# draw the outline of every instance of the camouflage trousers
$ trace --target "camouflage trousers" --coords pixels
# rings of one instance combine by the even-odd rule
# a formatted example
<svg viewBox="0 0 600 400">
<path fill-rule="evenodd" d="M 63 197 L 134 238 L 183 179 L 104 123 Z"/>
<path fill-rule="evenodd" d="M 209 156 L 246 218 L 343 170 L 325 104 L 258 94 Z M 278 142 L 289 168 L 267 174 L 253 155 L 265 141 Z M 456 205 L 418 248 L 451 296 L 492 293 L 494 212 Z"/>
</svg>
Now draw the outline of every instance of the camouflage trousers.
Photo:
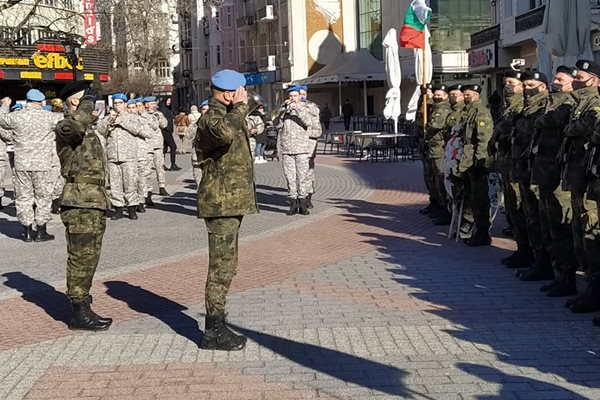
<svg viewBox="0 0 600 400">
<path fill-rule="evenodd" d="M 513 236 L 517 244 L 518 249 L 522 250 L 526 250 L 530 248 L 529 237 L 528 237 L 526 220 L 525 218 L 521 193 L 518 183 L 510 181 L 509 174 L 508 172 L 502 174 L 504 201 L 505 199 L 505 211 L 512 224 Z"/>
<path fill-rule="evenodd" d="M 60 216 L 66 230 L 67 256 L 67 295 L 72 299 L 78 300 L 86 297 L 89 293 L 94 275 L 100 258 L 103 236 L 105 231 L 106 223 L 105 213 L 103 210 L 79 208 L 69 208 L 61 212 Z"/>
<path fill-rule="evenodd" d="M 51 171 L 23 171 L 15 170 L 15 192 L 16 198 L 15 202 L 18 221 L 25 226 L 33 225 L 34 221 L 38 225 L 45 225 L 51 218 L 51 205 L 52 199 L 50 190 L 48 183 Z M 35 211 L 34 204 L 36 205 Z"/>
<path fill-rule="evenodd" d="M 445 178 L 442 169 L 442 165 L 443 159 L 439 158 L 428 158 L 423 161 L 427 164 L 428 176 L 430 180 L 428 188 L 430 197 L 434 199 L 436 203 L 446 210 L 448 207 L 447 194 L 444 182 Z"/>
<path fill-rule="evenodd" d="M 143 203 L 149 191 L 147 184 L 147 177 L 149 173 L 150 169 L 147 159 L 141 159 L 137 161 L 137 190 L 136 190 L 139 203 Z"/>
<path fill-rule="evenodd" d="M 5 191 L 4 185 L 4 181 L 6 172 L 8 165 L 8 160 L 3 158 L 0 158 L 0 197 L 4 196 L 4 189 Z"/>
<path fill-rule="evenodd" d="M 315 192 L 315 160 L 317 153 L 317 145 L 318 143 L 316 139 L 309 139 L 314 141 L 314 146 L 312 154 L 310 154 L 309 161 L 308 178 L 310 182 L 309 188 L 308 191 L 309 194 L 314 194 Z"/>
<path fill-rule="evenodd" d="M 155 149 L 148 154 L 149 165 L 147 179 L 147 187 L 150 192 L 153 187 L 153 183 L 151 183 L 152 177 L 152 168 L 154 168 L 159 188 L 164 188 L 165 186 L 164 156 L 163 149 L 162 148 L 158 149 Z"/>
<path fill-rule="evenodd" d="M 536 256 L 541 255 L 549 257 L 547 250 L 548 247 L 551 242 L 548 236 L 543 236 L 544 233 L 541 229 L 540 222 L 540 213 L 538 196 L 536 194 L 532 189 L 529 181 L 519 181 L 519 188 L 523 204 L 523 208 L 527 229 L 530 246 L 531 246 L 536 254 Z"/>
<path fill-rule="evenodd" d="M 251 137 L 249 138 L 250 154 L 253 159 L 255 156 L 256 143 L 256 139 L 254 137 Z"/>
<path fill-rule="evenodd" d="M 109 162 L 108 167 L 111 187 L 110 194 L 110 198 L 111 202 L 114 207 L 121 207 L 134 205 L 138 205 L 137 184 L 137 162 L 133 161 L 128 161 L 124 162 Z"/>
<path fill-rule="evenodd" d="M 226 299 L 231 283 L 237 272 L 238 258 L 238 234 L 242 219 L 242 215 L 237 217 L 227 217 L 205 218 L 208 233 L 209 249 L 209 264 L 205 292 L 205 302 L 207 315 L 214 316 L 225 314 Z"/>
<path fill-rule="evenodd" d="M 598 207 L 595 201 L 588 200 L 585 192 L 572 191 L 571 194 L 571 202 L 573 213 L 573 220 L 572 224 L 575 252 L 580 267 L 590 274 L 595 273 L 600 271 L 600 234 L 600 229 L 598 217 Z"/>
<path fill-rule="evenodd" d="M 540 229 L 542 233 L 542 239 L 546 245 L 546 250 L 550 255 L 552 264 L 556 275 L 574 275 L 578 267 L 575 253 L 572 227 L 573 215 L 571 203 L 571 193 L 567 191 L 562 190 L 560 185 L 555 188 L 543 186 L 532 186 L 532 190 L 539 199 L 540 225 Z"/>
<path fill-rule="evenodd" d="M 65 181 L 61 174 L 61 169 L 60 164 L 56 164 L 51 167 L 50 177 L 48 182 L 49 188 L 50 194 L 51 192 L 52 199 L 58 199 L 61 195 L 64 187 Z"/>
<path fill-rule="evenodd" d="M 467 172 L 469 181 L 470 201 L 470 206 L 472 210 L 476 231 L 488 232 L 490 228 L 490 203 L 488 181 L 488 171 L 486 168 L 476 167 L 471 167 Z"/>
<path fill-rule="evenodd" d="M 434 172 L 431 168 L 431 164 L 429 158 L 425 155 L 422 156 L 423 167 L 424 181 L 427 191 L 429 195 L 429 199 L 430 203 L 435 203 L 436 199 L 435 192 L 435 179 Z"/>
<path fill-rule="evenodd" d="M 294 199 L 301 198 L 305 198 L 309 192 L 310 182 L 308 173 L 309 169 L 309 154 L 283 154 L 283 168 L 288 187 L 288 197 Z"/>
</svg>

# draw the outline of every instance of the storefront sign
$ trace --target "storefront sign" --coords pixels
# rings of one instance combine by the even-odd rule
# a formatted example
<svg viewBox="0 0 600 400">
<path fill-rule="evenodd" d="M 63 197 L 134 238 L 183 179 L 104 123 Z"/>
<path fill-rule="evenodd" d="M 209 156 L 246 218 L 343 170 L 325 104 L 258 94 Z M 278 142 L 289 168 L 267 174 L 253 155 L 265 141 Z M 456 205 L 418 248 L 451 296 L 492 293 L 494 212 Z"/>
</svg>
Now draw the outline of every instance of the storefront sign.
<svg viewBox="0 0 600 400">
<path fill-rule="evenodd" d="M 244 74 L 246 81 L 247 85 L 258 85 L 267 83 L 271 83 L 275 82 L 275 71 L 266 71 L 268 72 L 248 73 Z"/>
<path fill-rule="evenodd" d="M 68 61 L 66 57 L 58 53 L 47 53 L 49 54 L 34 53 L 32 56 L 33 62 L 36 67 L 40 69 L 68 69 L 72 70 L 73 68 Z M 80 71 L 83 70 L 82 58 L 79 58 L 78 63 L 76 69 Z"/>
<path fill-rule="evenodd" d="M 497 67 L 496 47 L 496 43 L 495 43 L 482 47 L 470 50 L 468 54 L 469 66 L 469 71 L 474 72 L 479 70 L 483 70 Z"/>
<path fill-rule="evenodd" d="M 97 43 L 96 20 L 96 13 L 95 0 L 84 0 L 83 2 L 84 12 L 84 23 L 85 43 L 89 45 L 93 45 Z"/>
<path fill-rule="evenodd" d="M 28 66 L 30 61 L 29 59 L 25 58 L 4 57 L 0 57 L 0 66 Z"/>
</svg>

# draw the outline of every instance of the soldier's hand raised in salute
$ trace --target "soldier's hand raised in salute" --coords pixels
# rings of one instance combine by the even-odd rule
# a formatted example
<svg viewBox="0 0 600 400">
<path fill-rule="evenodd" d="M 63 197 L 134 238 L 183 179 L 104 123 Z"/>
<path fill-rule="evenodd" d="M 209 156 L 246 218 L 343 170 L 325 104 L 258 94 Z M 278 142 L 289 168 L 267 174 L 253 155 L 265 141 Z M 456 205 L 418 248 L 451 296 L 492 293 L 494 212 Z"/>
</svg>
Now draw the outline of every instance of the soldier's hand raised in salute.
<svg viewBox="0 0 600 400">
<path fill-rule="evenodd" d="M 232 100 L 233 104 L 236 104 L 241 102 L 245 104 L 248 104 L 248 96 L 247 92 L 244 87 L 239 87 L 235 92 L 233 97 Z"/>
<path fill-rule="evenodd" d="M 1 103 L 2 101 L 2 105 L 10 105 L 12 101 L 10 97 L 6 97 L 2 98 Z"/>
</svg>

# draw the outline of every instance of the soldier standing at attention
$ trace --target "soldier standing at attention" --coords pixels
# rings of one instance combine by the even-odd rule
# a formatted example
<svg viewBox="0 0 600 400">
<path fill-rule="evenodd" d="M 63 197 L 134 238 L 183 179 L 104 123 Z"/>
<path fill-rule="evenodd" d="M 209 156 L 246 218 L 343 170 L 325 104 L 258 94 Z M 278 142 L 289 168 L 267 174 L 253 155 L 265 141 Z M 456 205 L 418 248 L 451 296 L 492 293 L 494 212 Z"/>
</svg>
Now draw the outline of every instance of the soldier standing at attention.
<svg viewBox="0 0 600 400">
<path fill-rule="evenodd" d="M 56 140 L 58 153 L 61 163 L 61 170 L 65 183 L 61 197 L 61 218 L 66 230 L 67 254 L 67 294 L 72 306 L 72 314 L 68 325 L 69 329 L 77 330 L 100 331 L 108 329 L 112 323 L 112 319 L 100 317 L 91 310 L 92 297 L 89 293 L 101 252 L 102 240 L 106 225 L 105 213 L 108 206 L 108 199 L 105 187 L 106 169 L 104 151 L 99 138 L 91 127 L 98 120 L 93 114 L 96 95 L 93 92 L 85 96 L 82 90 L 71 95 L 78 106 L 76 111 L 69 111 L 63 120 L 56 125 Z"/>
<path fill-rule="evenodd" d="M 430 117 L 429 122 L 425 128 L 425 139 L 427 150 L 426 159 L 432 178 L 432 195 L 439 206 L 430 214 L 438 218 L 434 221 L 434 225 L 449 225 L 451 221 L 451 215 L 448 209 L 447 195 L 444 183 L 444 173 L 442 167 L 445 143 L 448 138 L 447 119 L 451 112 L 449 100 L 448 90 L 446 86 L 442 85 L 433 88 L 433 100 L 432 113 Z"/>
<path fill-rule="evenodd" d="M 432 173 L 429 168 L 429 163 L 427 159 L 427 152 L 425 137 L 425 131 L 423 122 L 423 115 L 425 110 L 423 108 L 423 97 L 427 97 L 427 121 L 429 121 L 433 104 L 433 98 L 432 85 L 428 84 L 426 88 L 426 92 L 421 94 L 418 102 L 414 125 L 414 126 L 419 142 L 418 146 L 420 151 L 423 164 L 424 181 L 429 195 L 429 204 L 424 208 L 418 211 L 424 215 L 432 215 L 439 210 L 440 205 L 436 204 L 434 192 L 434 185 Z"/>
<path fill-rule="evenodd" d="M 550 94 L 550 98 L 544 115 L 536 119 L 534 134 L 530 145 L 531 173 L 531 185 L 539 199 L 540 225 L 543 238 L 546 238 L 546 249 L 550 256 L 555 278 L 552 282 L 541 287 L 541 291 L 545 292 L 550 297 L 557 297 L 568 296 L 577 294 L 575 278 L 578 265 L 573 244 L 571 194 L 567 191 L 563 190 L 560 183 L 560 165 L 558 157 L 564 138 L 564 130 L 569 121 L 570 114 L 576 102 L 571 95 L 573 91 L 572 83 L 578 71 L 574 67 L 558 66 L 553 82 L 554 93 Z"/>
<path fill-rule="evenodd" d="M 147 118 L 155 118 L 151 124 L 153 127 L 153 133 L 152 137 L 149 141 L 149 147 L 150 165 L 153 165 L 155 170 L 159 188 L 159 194 L 162 196 L 170 196 L 165 187 L 166 182 L 165 180 L 164 157 L 163 148 L 164 138 L 161 129 L 166 128 L 169 123 L 162 113 L 158 111 L 158 105 L 156 96 L 148 96 L 143 99 L 147 112 Z M 151 169 L 150 169 L 147 186 L 149 191 L 146 200 L 146 206 L 153 207 L 152 194 L 150 190 L 153 186 L 150 182 L 151 176 Z"/>
<path fill-rule="evenodd" d="M 318 139 L 322 133 L 322 129 L 320 121 L 320 108 L 315 104 L 307 99 L 308 86 L 302 85 L 298 86 L 301 102 L 307 106 L 310 113 L 313 114 L 313 125 L 309 129 L 309 141 L 313 146 L 313 150 L 309 156 L 309 178 L 310 182 L 308 192 L 306 199 L 308 209 L 313 208 L 312 197 L 315 192 L 315 160 L 317 152 Z"/>
<path fill-rule="evenodd" d="M 600 310 L 600 257 L 600 242 L 598 220 L 598 207 L 596 202 L 588 198 L 588 180 L 586 168 L 587 150 L 594 131 L 595 122 L 600 111 L 600 95 L 598 91 L 600 86 L 600 65 L 588 60 L 580 60 L 576 63 L 577 75 L 572 84 L 574 90 L 573 95 L 577 103 L 571 113 L 568 124 L 565 129 L 565 141 L 562 148 L 563 162 L 562 177 L 563 189 L 571 192 L 571 203 L 573 211 L 573 231 L 575 252 L 578 256 L 579 267 L 586 271 L 587 279 L 587 286 L 584 292 L 575 298 L 567 301 L 565 306 L 575 313 L 581 313 L 592 312 Z"/>
<path fill-rule="evenodd" d="M 6 169 L 8 165 L 8 155 L 6 150 L 7 148 L 7 144 L 2 138 L 0 134 L 0 210 L 3 210 L 2 198 L 4 195 L 4 180 Z"/>
<path fill-rule="evenodd" d="M 38 89 L 30 89 L 27 94 L 27 104 L 24 110 L 17 113 L 9 113 L 10 98 L 4 98 L 0 110 L 0 134 L 5 141 L 14 143 L 15 149 L 15 186 L 17 218 L 24 228 L 23 239 L 26 243 L 33 241 L 39 242 L 53 240 L 54 236 L 47 233 L 46 225 L 50 218 L 52 196 L 49 183 L 52 163 L 52 148 L 55 138 L 54 129 L 58 120 L 63 117 L 42 109 L 42 103 L 46 97 Z M 34 238 L 32 226 L 35 222 L 37 226 L 37 231 Z"/>
<path fill-rule="evenodd" d="M 490 202 L 488 190 L 488 170 L 489 164 L 488 143 L 492 136 L 493 124 L 490 112 L 480 101 L 481 86 L 476 84 L 470 84 L 461 86 L 467 110 L 464 125 L 464 134 L 465 142 L 462 157 L 458 166 L 458 173 L 467 173 L 470 187 L 470 202 L 473 213 L 475 229 L 474 235 L 464 241 L 468 246 L 486 246 L 491 244 L 491 238 L 489 234 L 490 222 Z"/>
<path fill-rule="evenodd" d="M 151 120 L 145 117 L 147 116 L 142 97 L 138 97 L 133 100 L 135 107 L 135 113 L 140 119 L 140 121 L 143 126 L 144 134 L 136 138 L 138 143 L 137 156 L 137 190 L 138 198 L 137 213 L 145 213 L 145 200 L 149 190 L 148 185 L 148 176 L 151 173 L 149 161 L 150 159 L 149 155 L 150 151 L 149 141 L 151 140 L 155 127 L 151 124 Z M 128 103 L 128 109 L 131 107 Z M 151 117 L 153 121 L 156 118 Z M 158 126 L 156 121 L 156 126 Z"/>
<path fill-rule="evenodd" d="M 238 261 L 238 235 L 243 216 L 258 212 L 254 180 L 253 162 L 250 150 L 246 121 L 246 117 L 251 110 L 245 88 L 246 80 L 243 75 L 235 71 L 226 69 L 218 72 L 211 78 L 212 96 L 209 101 L 209 111 L 200 118 L 195 141 L 195 150 L 202 169 L 202 179 L 198 192 L 198 216 L 205 219 L 208 233 L 209 249 L 209 263 L 205 294 L 206 311 L 205 330 L 199 348 L 229 351 L 244 349 L 247 338 L 235 334 L 227 327 L 225 316 L 226 298 L 231 282 L 236 274 Z"/>
<path fill-rule="evenodd" d="M 187 139 L 190 143 L 194 143 L 197 132 L 198 123 L 199 119 L 203 115 L 207 113 L 209 109 L 208 100 L 203 100 L 200 105 L 201 109 L 200 116 L 197 120 L 191 123 L 188 127 L 185 133 Z M 202 171 L 201 166 L 198 160 L 197 153 L 196 151 L 192 149 L 191 162 L 192 166 L 193 178 L 196 184 L 196 188 L 198 191 L 202 177 Z"/>
<path fill-rule="evenodd" d="M 547 77 L 543 73 L 536 71 L 527 71 L 522 73 L 521 79 L 523 83 L 524 103 L 523 111 L 515 117 L 513 134 L 511 140 L 511 166 L 512 182 L 517 183 L 522 201 L 530 245 L 533 249 L 535 259 L 532 266 L 524 270 L 518 271 L 517 275 L 524 281 L 535 281 L 553 279 L 553 271 L 549 252 L 547 247 L 551 242 L 549 237 L 545 236 L 546 232 L 540 229 L 540 215 L 538 198 L 531 187 L 531 162 L 529 154 L 530 145 L 534 132 L 536 119 L 544 115 L 549 102 Z"/>
<path fill-rule="evenodd" d="M 110 199 L 116 211 L 110 219 L 115 220 L 123 218 L 123 208 L 127 206 L 129 219 L 138 220 L 136 209 L 138 204 L 137 193 L 137 151 L 138 145 L 136 137 L 144 137 L 146 131 L 144 126 L 136 115 L 126 111 L 127 96 L 121 92 L 112 95 L 115 112 L 99 122 L 97 129 L 100 134 L 107 137 L 108 168 L 111 186 Z"/>
</svg>

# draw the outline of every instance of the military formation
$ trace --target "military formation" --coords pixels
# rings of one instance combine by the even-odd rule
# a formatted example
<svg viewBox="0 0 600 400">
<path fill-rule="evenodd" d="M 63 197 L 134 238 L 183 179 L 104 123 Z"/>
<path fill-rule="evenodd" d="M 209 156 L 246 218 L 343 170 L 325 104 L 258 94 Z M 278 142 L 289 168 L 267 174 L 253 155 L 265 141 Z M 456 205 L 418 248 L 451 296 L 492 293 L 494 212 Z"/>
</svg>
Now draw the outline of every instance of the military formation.
<svg viewBox="0 0 600 400">
<path fill-rule="evenodd" d="M 430 197 L 429 205 L 419 212 L 432 216 L 436 225 L 448 225 L 457 217 L 461 225 L 460 234 L 468 246 L 483 246 L 491 244 L 490 229 L 494 215 L 490 200 L 495 198 L 492 175 L 500 175 L 499 189 L 508 225 L 502 232 L 515 239 L 517 250 L 500 262 L 507 267 L 516 269 L 516 276 L 523 281 L 547 281 L 539 289 L 550 297 L 569 297 L 565 304 L 574 314 L 600 311 L 600 225 L 598 221 L 598 204 L 600 200 L 600 65 L 588 60 L 579 60 L 575 66 L 559 66 L 551 80 L 541 72 L 533 70 L 507 72 L 503 79 L 504 106 L 496 122 L 479 98 L 480 85 L 463 85 L 430 87 L 426 96 L 428 118 L 426 126 L 419 122 L 425 181 Z M 576 274 L 579 269 L 585 273 L 586 285 L 581 292 L 577 289 Z M 461 203 L 462 213 L 457 213 L 457 202 Z M 596 318 L 593 323 L 600 326 L 600 319 Z"/>
</svg>

